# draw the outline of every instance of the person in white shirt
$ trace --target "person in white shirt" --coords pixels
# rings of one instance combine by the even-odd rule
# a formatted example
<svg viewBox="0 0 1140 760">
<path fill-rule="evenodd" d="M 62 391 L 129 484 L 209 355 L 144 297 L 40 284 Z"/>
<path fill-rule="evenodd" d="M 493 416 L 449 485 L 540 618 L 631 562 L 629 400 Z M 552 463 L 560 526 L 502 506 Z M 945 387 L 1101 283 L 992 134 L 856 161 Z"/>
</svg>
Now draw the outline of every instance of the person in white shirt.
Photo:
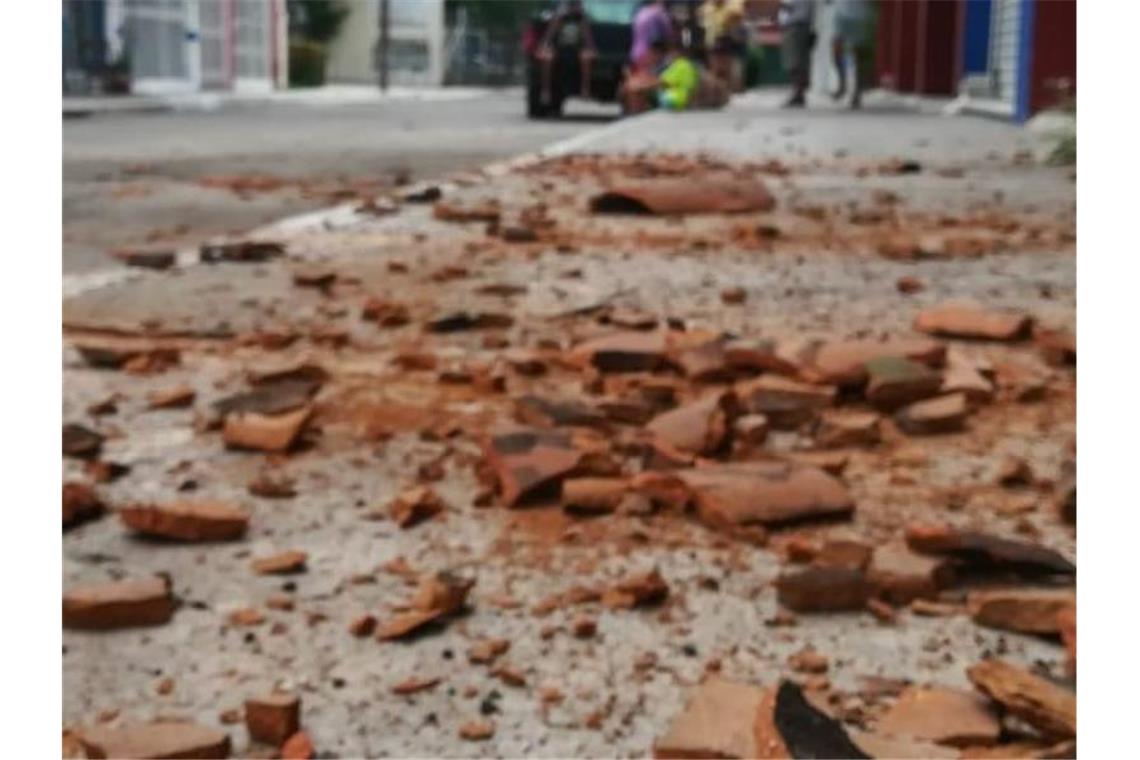
<svg viewBox="0 0 1140 760">
<path fill-rule="evenodd" d="M 784 0 L 780 5 L 778 20 L 782 33 L 782 54 L 783 64 L 790 77 L 794 91 L 784 107 L 804 107 L 806 103 L 806 92 L 810 79 L 810 54 L 815 41 L 814 24 L 814 0 Z"/>
<path fill-rule="evenodd" d="M 835 30 L 832 42 L 832 53 L 839 80 L 838 89 L 831 95 L 835 101 L 843 99 L 847 92 L 847 77 L 846 54 L 850 55 L 853 66 L 854 82 L 850 104 L 851 109 L 861 108 L 861 100 L 866 81 L 866 68 L 873 29 L 871 0 L 836 0 Z"/>
</svg>

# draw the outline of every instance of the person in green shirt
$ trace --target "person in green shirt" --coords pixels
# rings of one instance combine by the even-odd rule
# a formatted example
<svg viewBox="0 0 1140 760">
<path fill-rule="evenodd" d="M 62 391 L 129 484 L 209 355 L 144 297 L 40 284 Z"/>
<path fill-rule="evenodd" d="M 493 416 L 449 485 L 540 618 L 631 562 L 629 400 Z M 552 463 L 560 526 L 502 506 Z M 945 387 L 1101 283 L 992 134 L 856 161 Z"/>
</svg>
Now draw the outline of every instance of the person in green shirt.
<svg viewBox="0 0 1140 760">
<path fill-rule="evenodd" d="M 638 113 L 655 106 L 670 110 L 683 110 L 690 107 L 701 81 L 701 73 L 697 65 L 680 50 L 678 45 L 656 40 L 650 47 L 646 57 L 647 68 L 657 74 L 640 74 L 629 78 L 623 86 L 623 95 L 627 113 Z"/>
</svg>

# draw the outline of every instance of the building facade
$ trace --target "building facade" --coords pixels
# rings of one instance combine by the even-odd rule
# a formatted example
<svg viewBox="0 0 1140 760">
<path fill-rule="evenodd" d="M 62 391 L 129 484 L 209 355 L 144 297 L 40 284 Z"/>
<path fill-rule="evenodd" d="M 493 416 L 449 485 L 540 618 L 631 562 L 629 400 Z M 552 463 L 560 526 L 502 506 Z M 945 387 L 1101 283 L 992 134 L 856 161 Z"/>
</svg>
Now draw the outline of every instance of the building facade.
<svg viewBox="0 0 1140 760">
<path fill-rule="evenodd" d="M 345 4 L 349 12 L 337 35 L 329 42 L 326 78 L 331 83 L 378 84 L 385 51 L 381 41 L 382 13 L 388 13 L 388 43 L 386 57 L 389 84 L 400 86 L 438 86 L 444 83 L 445 57 L 444 0 L 350 0 Z"/>
</svg>

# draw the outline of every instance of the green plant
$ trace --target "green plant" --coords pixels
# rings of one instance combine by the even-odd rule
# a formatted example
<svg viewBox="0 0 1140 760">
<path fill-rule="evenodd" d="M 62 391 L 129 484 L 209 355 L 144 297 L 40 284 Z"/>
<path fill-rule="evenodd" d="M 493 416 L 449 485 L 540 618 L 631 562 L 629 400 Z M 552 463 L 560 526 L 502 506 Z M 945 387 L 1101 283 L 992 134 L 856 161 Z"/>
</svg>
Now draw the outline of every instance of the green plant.
<svg viewBox="0 0 1140 760">
<path fill-rule="evenodd" d="M 288 7 L 291 36 L 298 37 L 308 41 L 327 43 L 335 38 L 349 11 L 348 6 L 339 0 L 290 0 Z"/>
<path fill-rule="evenodd" d="M 1076 164 L 1076 149 L 1077 151 L 1075 125 L 1072 130 L 1061 136 L 1048 157 L 1048 162 L 1053 165 L 1064 166 L 1071 166 Z M 1067 93 L 1062 95 L 1055 108 L 1060 111 L 1067 114 L 1076 115 L 1076 98 L 1072 95 Z"/>
<path fill-rule="evenodd" d="M 325 46 L 318 42 L 293 38 L 289 44 L 289 85 L 295 87 L 314 87 L 324 84 L 325 76 L 326 51 Z"/>
</svg>

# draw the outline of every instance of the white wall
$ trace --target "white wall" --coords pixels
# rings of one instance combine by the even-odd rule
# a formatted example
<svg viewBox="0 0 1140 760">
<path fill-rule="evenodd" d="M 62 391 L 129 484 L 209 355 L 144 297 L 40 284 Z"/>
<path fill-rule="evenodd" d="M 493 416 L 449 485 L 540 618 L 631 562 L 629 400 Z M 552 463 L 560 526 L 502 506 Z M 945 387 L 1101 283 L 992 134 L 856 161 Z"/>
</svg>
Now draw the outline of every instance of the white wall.
<svg viewBox="0 0 1140 760">
<path fill-rule="evenodd" d="M 378 76 L 373 64 L 373 50 L 379 35 L 379 0 L 349 0 L 348 5 L 350 11 L 337 36 L 330 44 L 325 78 L 332 83 L 377 83 Z"/>
</svg>

